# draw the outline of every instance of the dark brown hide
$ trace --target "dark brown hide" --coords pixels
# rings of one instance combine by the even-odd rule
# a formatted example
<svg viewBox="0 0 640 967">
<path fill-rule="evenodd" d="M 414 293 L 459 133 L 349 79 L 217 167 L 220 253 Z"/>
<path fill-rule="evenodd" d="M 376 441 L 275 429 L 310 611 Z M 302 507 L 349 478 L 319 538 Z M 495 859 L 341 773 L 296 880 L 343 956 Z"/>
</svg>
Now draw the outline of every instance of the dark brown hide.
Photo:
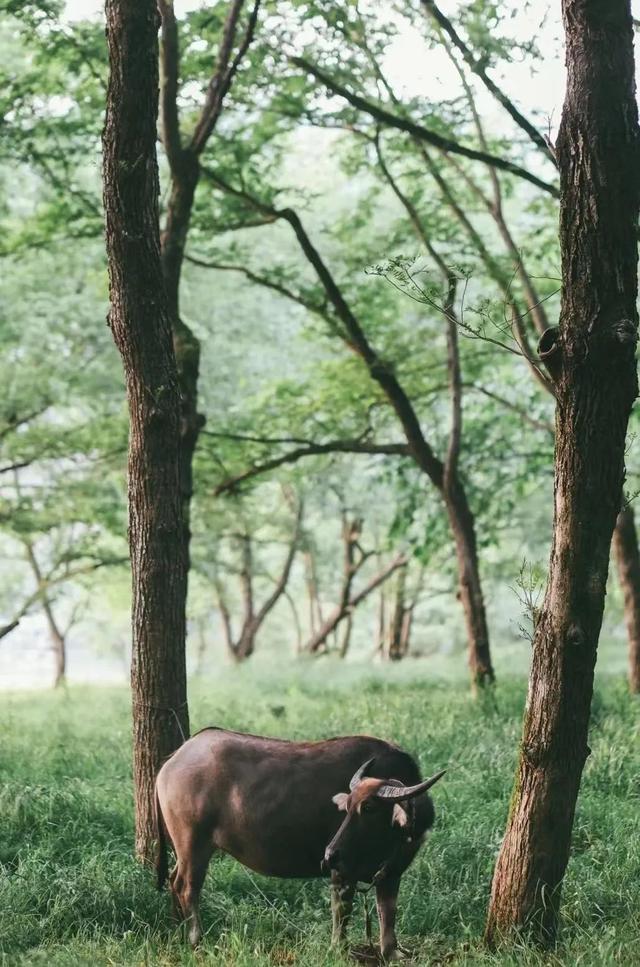
<svg viewBox="0 0 640 967">
<path fill-rule="evenodd" d="M 350 779 L 363 763 L 372 758 L 363 784 L 379 787 L 382 780 L 394 779 L 409 787 L 421 781 L 415 761 L 398 747 L 377 738 L 365 736 L 342 737 L 318 742 L 290 742 L 210 728 L 192 737 L 162 766 L 156 782 L 160 848 L 159 864 L 159 887 L 167 864 L 162 846 L 165 831 L 175 850 L 178 863 L 169 880 L 185 916 L 191 920 L 190 940 L 196 944 L 201 934 L 197 911 L 198 897 L 212 852 L 218 848 L 257 872 L 271 876 L 315 878 L 329 873 L 320 869 L 326 848 L 345 818 L 332 799 L 349 788 Z M 372 841 L 362 855 L 351 849 L 351 865 L 331 880 L 336 888 L 371 878 L 389 856 L 384 853 L 387 843 Z M 425 831 L 433 823 L 433 807 L 427 794 L 415 799 L 416 833 L 401 855 L 395 849 L 398 839 L 394 838 L 394 875 L 397 880 L 413 858 Z M 390 828 L 394 803 L 379 801 Z"/>
</svg>

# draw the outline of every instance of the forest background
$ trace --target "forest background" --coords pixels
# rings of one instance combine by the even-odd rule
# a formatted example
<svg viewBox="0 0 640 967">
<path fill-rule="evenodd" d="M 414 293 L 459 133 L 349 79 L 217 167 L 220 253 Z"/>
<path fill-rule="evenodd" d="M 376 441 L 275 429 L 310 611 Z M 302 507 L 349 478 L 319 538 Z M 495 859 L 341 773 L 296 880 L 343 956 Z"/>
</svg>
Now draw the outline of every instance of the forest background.
<svg viewBox="0 0 640 967">
<path fill-rule="evenodd" d="M 455 307 L 467 327 L 459 330 L 463 431 L 459 462 L 476 520 L 483 584 L 497 667 L 527 669 L 531 610 L 542 586 L 550 536 L 553 401 L 520 352 L 512 318 L 520 313 L 533 345 L 539 325 L 532 297 L 551 325 L 557 316 L 559 267 L 555 199 L 511 173 L 499 173 L 511 249 L 491 212 L 492 174 L 483 164 L 434 150 L 424 159 L 420 143 L 373 119 L 303 74 L 282 68 L 285 45 L 324 66 L 341 57 L 340 79 L 401 104 L 401 111 L 448 137 L 474 133 L 474 109 L 489 151 L 543 172 L 545 158 L 473 72 L 460 73 L 461 55 L 418 5 L 290 4 L 269 10 L 273 34 L 257 36 L 224 107 L 213 154 L 219 175 L 251 184 L 254 195 L 295 206 L 378 348 L 390 355 L 437 453 L 445 451 L 451 427 L 446 332 L 439 268 L 425 252 L 425 236 L 458 275 Z M 365 556 L 353 585 L 357 592 L 402 554 L 410 561 L 369 595 L 318 649 L 365 661 L 385 653 L 399 593 L 412 616 L 409 652 L 445 674 L 464 666 L 465 626 L 455 597 L 458 580 L 443 503 L 411 459 L 383 451 L 403 438 L 377 387 L 322 316 L 324 297 L 290 230 L 208 182 L 199 186 L 181 283 L 181 312 L 201 345 L 198 409 L 205 419 L 195 456 L 188 650 L 190 670 L 210 669 L 229 658 L 224 612 L 233 614 L 235 644 L 246 616 L 246 549 L 250 540 L 252 589 L 258 608 L 277 588 L 296 529 L 296 506 L 304 504 L 295 554 L 285 587 L 256 634 L 256 661 L 288 660 L 307 645 L 344 593 L 344 527 L 357 527 Z M 129 582 L 125 536 L 126 415 L 120 364 L 106 325 L 107 293 L 100 207 L 100 135 L 106 64 L 97 4 L 7 4 L 0 41 L 5 51 L 2 238 L 3 397 L 0 433 L 1 624 L 19 623 L 0 647 L 0 680 L 7 686 L 48 685 L 60 675 L 60 648 L 68 651 L 68 678 L 123 681 L 128 669 Z M 562 96 L 561 24 L 547 4 L 462 4 L 459 24 L 504 92 L 553 140 Z M 218 22 L 209 5 L 175 4 L 185 37 L 183 109 L 189 115 L 207 78 Z M 612 580 L 601 647 L 619 671 L 626 664 L 621 592 Z M 217 497 L 220 484 L 273 460 L 281 466 Z M 630 451 L 627 490 L 637 490 L 637 467 Z M 395 188 L 422 220 L 417 227 Z M 533 298 L 517 267 L 526 266 Z M 371 142 L 379 132 L 380 157 Z"/>
</svg>

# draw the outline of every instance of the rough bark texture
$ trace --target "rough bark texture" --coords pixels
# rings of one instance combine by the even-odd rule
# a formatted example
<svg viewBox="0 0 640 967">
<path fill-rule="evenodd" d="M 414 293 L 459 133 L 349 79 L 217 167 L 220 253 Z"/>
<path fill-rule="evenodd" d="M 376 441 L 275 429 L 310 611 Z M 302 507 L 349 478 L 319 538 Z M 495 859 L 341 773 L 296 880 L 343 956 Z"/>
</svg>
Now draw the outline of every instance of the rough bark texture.
<svg viewBox="0 0 640 967">
<path fill-rule="evenodd" d="M 128 482 L 129 504 L 129 537 L 132 573 L 132 655 L 133 745 L 137 854 L 150 859 L 153 843 L 153 783 L 159 766 L 180 744 L 189 731 L 185 661 L 185 615 L 186 567 L 180 495 L 180 397 L 160 255 L 156 145 L 156 121 L 158 105 L 158 18 L 155 0 L 106 0 L 106 22 L 110 72 L 103 143 L 104 163 L 104 197 L 111 305 L 109 323 L 124 366 L 130 417 Z"/>
<path fill-rule="evenodd" d="M 634 354 L 637 335 L 637 236 L 640 166 L 637 108 L 635 97 L 632 20 L 628 0 L 562 0 L 567 47 L 568 86 L 556 151 L 561 174 L 561 242 L 563 286 L 560 327 L 547 350 L 557 388 L 554 534 L 547 591 L 536 629 L 521 752 L 506 833 L 495 869 L 486 938 L 493 943 L 507 931 L 527 925 L 536 941 L 551 942 L 556 936 L 562 879 L 568 862 L 574 813 L 583 767 L 589 752 L 587 742 L 594 667 L 603 610 L 611 539 L 620 506 L 628 416 L 638 390 Z"/>
<path fill-rule="evenodd" d="M 193 495 L 193 459 L 200 431 L 206 419 L 198 410 L 198 388 L 200 357 L 200 342 L 193 332 L 181 319 L 179 308 L 179 291 L 184 252 L 198 176 L 199 165 L 197 158 L 185 154 L 185 158 L 180 167 L 180 177 L 174 176 L 165 225 L 161 240 L 162 263 L 167 294 L 181 397 L 180 420 L 180 440 L 181 446 L 180 477 L 183 529 L 187 569 L 189 565 L 191 502 Z"/>
<path fill-rule="evenodd" d="M 164 147 L 169 163 L 171 182 L 163 229 L 160 238 L 161 260 L 180 389 L 180 481 L 183 533 L 187 571 L 189 567 L 191 502 L 193 494 L 193 459 L 204 417 L 198 412 L 198 387 L 200 356 L 200 343 L 194 333 L 181 319 L 179 302 L 180 284 L 185 249 L 195 195 L 200 175 L 199 155 L 190 147 L 183 147 L 180 134 L 178 108 L 179 62 L 178 30 L 172 3 L 163 1 L 160 5 L 162 13 L 161 82 L 161 124 Z"/>
<path fill-rule="evenodd" d="M 613 546 L 619 580 L 624 595 L 624 611 L 628 634 L 629 660 L 628 674 L 630 691 L 635 694 L 640 694 L 640 552 L 633 510 L 626 502 L 618 516 L 613 541 Z"/>
</svg>

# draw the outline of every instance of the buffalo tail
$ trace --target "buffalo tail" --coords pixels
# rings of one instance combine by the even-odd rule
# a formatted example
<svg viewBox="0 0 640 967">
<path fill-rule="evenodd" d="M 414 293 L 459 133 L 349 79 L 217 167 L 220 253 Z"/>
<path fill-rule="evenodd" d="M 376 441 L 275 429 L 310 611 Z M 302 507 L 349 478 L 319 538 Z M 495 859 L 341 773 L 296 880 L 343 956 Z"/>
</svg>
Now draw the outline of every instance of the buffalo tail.
<svg viewBox="0 0 640 967">
<path fill-rule="evenodd" d="M 168 866 L 167 843 L 163 819 L 158 796 L 157 787 L 154 792 L 154 807 L 156 831 L 157 847 L 156 864 L 155 864 L 157 879 L 157 889 L 162 890 L 166 881 L 168 872 Z"/>
</svg>

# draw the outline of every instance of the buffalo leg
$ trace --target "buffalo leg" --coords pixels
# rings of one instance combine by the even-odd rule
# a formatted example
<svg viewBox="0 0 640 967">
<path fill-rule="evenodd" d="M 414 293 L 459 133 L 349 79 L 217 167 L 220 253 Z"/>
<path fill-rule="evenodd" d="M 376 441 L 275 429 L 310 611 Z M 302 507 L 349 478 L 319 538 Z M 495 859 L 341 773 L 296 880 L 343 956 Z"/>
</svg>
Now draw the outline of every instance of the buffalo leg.
<svg viewBox="0 0 640 967">
<path fill-rule="evenodd" d="M 346 882 L 337 874 L 333 872 L 331 878 L 332 935 L 332 945 L 344 944 L 346 938 L 346 932 L 352 909 L 355 892 L 355 884 Z"/>
<path fill-rule="evenodd" d="M 179 868 L 177 862 L 169 877 L 169 881 L 172 904 L 172 912 L 174 919 L 180 922 L 184 917 L 179 898 L 180 889 L 180 882 L 178 878 L 178 872 Z"/>
<path fill-rule="evenodd" d="M 209 844 L 199 843 L 197 847 L 189 850 L 186 856 L 179 857 L 177 874 L 175 880 L 175 889 L 183 915 L 188 924 L 189 941 L 193 947 L 197 946 L 202 936 L 202 929 L 199 912 L 200 895 L 209 863 L 213 850 Z"/>
<path fill-rule="evenodd" d="M 399 959 L 398 947 L 395 930 L 395 924 L 397 908 L 397 899 L 400 882 L 400 876 L 384 878 L 376 887 L 376 900 L 380 931 L 380 946 L 383 960 Z"/>
</svg>

